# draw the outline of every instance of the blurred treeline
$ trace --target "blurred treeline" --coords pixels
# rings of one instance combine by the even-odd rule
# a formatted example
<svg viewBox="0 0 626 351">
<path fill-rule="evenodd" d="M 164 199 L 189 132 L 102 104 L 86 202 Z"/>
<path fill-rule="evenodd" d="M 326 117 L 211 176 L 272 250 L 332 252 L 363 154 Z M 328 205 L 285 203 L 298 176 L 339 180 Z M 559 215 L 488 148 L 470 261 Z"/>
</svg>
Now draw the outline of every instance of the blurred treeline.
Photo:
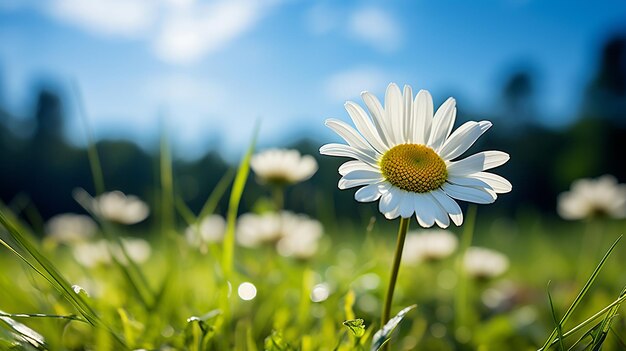
<svg viewBox="0 0 626 351">
<path fill-rule="evenodd" d="M 523 69 L 512 73 L 500 90 L 500 106 L 490 115 L 465 110 L 460 106 L 457 125 L 467 120 L 493 120 L 495 126 L 470 150 L 498 149 L 510 153 L 511 161 L 496 172 L 508 178 L 514 186 L 513 193 L 503 195 L 489 211 L 494 213 L 512 215 L 521 210 L 538 211 L 551 216 L 555 214 L 556 195 L 569 187 L 576 178 L 613 174 L 622 182 L 626 180 L 625 152 L 626 148 L 626 36 L 618 35 L 607 41 L 598 54 L 597 67 L 592 69 L 592 78 L 580 89 L 583 93 L 573 122 L 565 127 L 551 128 L 539 123 L 541 118 L 549 118 L 538 104 L 536 78 L 531 71 Z M 63 135 L 66 108 L 59 94 L 49 89 L 40 89 L 30 121 L 18 120 L 0 105 L 0 199 L 36 226 L 40 226 L 52 215 L 64 212 L 82 212 L 71 196 L 73 188 L 81 187 L 93 194 L 94 189 L 87 151 L 68 144 Z M 311 180 L 287 190 L 286 208 L 312 215 L 330 222 L 336 217 L 364 220 L 376 212 L 376 204 L 357 206 L 352 198 L 354 191 L 339 191 L 336 186 L 338 178 L 337 167 L 345 160 L 318 156 L 319 145 L 332 141 L 304 139 L 292 145 L 282 145 L 295 148 L 318 159 L 320 170 Z M 159 195 L 159 151 L 146 152 L 131 141 L 98 141 L 96 145 L 102 164 L 106 190 L 118 190 L 137 195 L 154 205 Z M 236 166 L 225 161 L 218 150 L 211 150 L 199 159 L 191 161 L 174 160 L 175 192 L 197 213 L 214 187 L 227 170 Z M 259 204 L 257 199 L 270 194 L 256 183 L 252 173 L 243 198 L 241 211 L 247 211 Z M 20 125 L 33 124 L 32 133 L 20 133 Z M 217 209 L 223 214 L 227 206 L 227 195 Z"/>
</svg>

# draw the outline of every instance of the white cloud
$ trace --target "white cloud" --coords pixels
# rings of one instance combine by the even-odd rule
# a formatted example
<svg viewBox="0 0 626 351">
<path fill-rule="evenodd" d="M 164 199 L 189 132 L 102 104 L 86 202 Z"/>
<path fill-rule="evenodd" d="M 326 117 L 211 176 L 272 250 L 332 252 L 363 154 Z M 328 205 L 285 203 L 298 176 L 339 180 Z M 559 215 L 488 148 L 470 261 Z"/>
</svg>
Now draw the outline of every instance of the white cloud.
<svg viewBox="0 0 626 351">
<path fill-rule="evenodd" d="M 206 55 L 214 52 L 222 48 L 230 42 L 252 28 L 262 16 L 264 8 L 261 1 L 235 1 L 231 0 L 202 5 L 192 6 L 167 18 L 155 39 L 154 46 L 158 55 L 167 62 L 178 63 L 194 63 Z"/>
<path fill-rule="evenodd" d="M 220 50 L 253 28 L 279 0 L 221 0 L 209 1 L 187 0 L 53 0 L 46 6 L 46 13 L 58 20 L 72 25 L 94 34 L 103 36 L 142 39 L 151 45 L 156 55 L 165 62 L 177 64 L 190 64 Z"/>
<path fill-rule="evenodd" d="M 325 90 L 328 97 L 334 101 L 343 101 L 357 98 L 361 92 L 365 90 L 373 92 L 377 92 L 384 89 L 390 81 L 388 79 L 388 74 L 379 69 L 371 67 L 359 67 L 336 73 L 327 79 L 325 83 Z"/>
<path fill-rule="evenodd" d="M 130 37 L 138 37 L 143 35 L 153 24 L 156 18 L 158 8 L 155 1 L 151 0 L 56 0 L 50 3 L 49 8 L 50 13 L 56 18 L 100 35 Z"/>
<path fill-rule="evenodd" d="M 349 32 L 358 39 L 383 52 L 392 52 L 399 48 L 402 42 L 402 32 L 397 24 L 397 20 L 390 14 L 380 9 L 370 7 L 368 8 L 362 8 L 358 9 L 351 14 L 349 19 L 348 26 Z"/>
</svg>

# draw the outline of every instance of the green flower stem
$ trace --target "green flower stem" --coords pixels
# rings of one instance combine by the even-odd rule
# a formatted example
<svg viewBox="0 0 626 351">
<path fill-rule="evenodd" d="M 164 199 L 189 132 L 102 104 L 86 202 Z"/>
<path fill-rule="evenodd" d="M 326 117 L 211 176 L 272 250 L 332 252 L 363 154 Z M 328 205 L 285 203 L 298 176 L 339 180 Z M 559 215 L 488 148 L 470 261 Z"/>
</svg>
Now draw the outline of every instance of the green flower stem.
<svg viewBox="0 0 626 351">
<path fill-rule="evenodd" d="M 274 185 L 272 188 L 272 192 L 274 205 L 275 209 L 276 212 L 280 212 L 283 209 L 284 205 L 284 190 L 283 186 L 279 185 Z"/>
<path fill-rule="evenodd" d="M 393 264 L 390 278 L 385 300 L 381 323 L 381 328 L 389 321 L 393 295 L 399 270 L 405 238 L 407 233 L 410 218 L 401 218 L 398 232 L 397 241 Z"/>
<path fill-rule="evenodd" d="M 455 326 L 456 330 L 468 327 L 470 323 L 469 321 L 471 312 L 468 294 L 469 290 L 469 283 L 467 275 L 463 266 L 463 262 L 466 251 L 471 245 L 474 233 L 477 209 L 476 205 L 470 205 L 467 212 L 464 229 L 462 233 L 460 247 L 457 254 L 456 265 L 456 270 L 458 278 L 457 285 L 454 296 L 455 314 Z"/>
</svg>

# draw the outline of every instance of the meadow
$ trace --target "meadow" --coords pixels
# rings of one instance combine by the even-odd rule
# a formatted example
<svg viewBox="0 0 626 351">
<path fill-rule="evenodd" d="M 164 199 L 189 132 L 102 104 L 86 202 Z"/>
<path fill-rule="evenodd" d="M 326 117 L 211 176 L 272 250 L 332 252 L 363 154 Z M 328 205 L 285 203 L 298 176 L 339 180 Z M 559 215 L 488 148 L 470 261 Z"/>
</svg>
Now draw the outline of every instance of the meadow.
<svg viewBox="0 0 626 351">
<path fill-rule="evenodd" d="M 464 225 L 449 230 L 459 241 L 449 253 L 415 258 L 407 244 L 396 285 L 392 316 L 409 306 L 382 334 L 374 335 L 381 328 L 380 315 L 393 256 L 397 221 L 388 221 L 380 213 L 363 222 L 340 217 L 323 224 L 323 236 L 290 250 L 281 249 L 274 239 L 256 245 L 236 239 L 243 225 L 238 209 L 254 151 L 252 146 L 235 173 L 226 174 L 210 195 L 200 214 L 191 211 L 173 190 L 170 157 L 165 144 L 162 150 L 158 203 L 149 205 L 157 219 L 152 227 L 135 227 L 132 213 L 143 212 L 135 207 L 107 214 L 93 205 L 96 200 L 84 191 L 75 192 L 74 197 L 98 223 L 88 241 L 105 243 L 101 249 L 88 251 L 83 259 L 75 253 L 78 244 L 70 238 L 34 232 L 5 206 L 1 208 L 2 242 L 0 285 L 0 348 L 10 350 L 90 350 L 124 349 L 139 350 L 376 350 L 389 337 L 392 350 L 624 350 L 626 325 L 619 305 L 624 299 L 626 247 L 622 241 L 609 250 L 622 233 L 624 220 L 604 218 L 581 221 L 566 221 L 528 210 L 511 217 L 492 216 L 488 206 L 468 206 Z M 508 263 L 502 271 L 491 274 L 488 267 L 473 275 L 462 259 L 470 246 L 480 246 L 502 253 Z M 229 198 L 229 208 L 221 225 L 213 224 L 226 234 L 195 242 L 189 228 L 200 231 L 200 221 L 213 213 L 221 197 Z M 277 215 L 280 204 L 280 189 L 266 200 L 265 216 Z M 409 225 L 408 239 L 425 232 L 414 219 Z M 138 250 L 127 244 L 130 237 L 150 239 Z M 264 227 L 259 221 L 253 229 Z"/>
</svg>

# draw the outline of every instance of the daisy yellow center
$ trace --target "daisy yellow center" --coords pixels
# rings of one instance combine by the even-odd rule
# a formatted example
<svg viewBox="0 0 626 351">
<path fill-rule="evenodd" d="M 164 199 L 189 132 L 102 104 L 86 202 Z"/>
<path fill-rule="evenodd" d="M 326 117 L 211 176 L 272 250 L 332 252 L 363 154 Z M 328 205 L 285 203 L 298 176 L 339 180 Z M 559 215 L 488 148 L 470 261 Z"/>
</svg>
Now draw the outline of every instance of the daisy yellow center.
<svg viewBox="0 0 626 351">
<path fill-rule="evenodd" d="M 404 190 L 417 193 L 424 193 L 432 191 L 443 185 L 448 176 L 447 168 L 445 162 L 430 147 L 420 144 L 401 144 L 392 148 L 385 153 L 380 161 L 380 165 L 383 176 L 393 185 Z"/>
</svg>

